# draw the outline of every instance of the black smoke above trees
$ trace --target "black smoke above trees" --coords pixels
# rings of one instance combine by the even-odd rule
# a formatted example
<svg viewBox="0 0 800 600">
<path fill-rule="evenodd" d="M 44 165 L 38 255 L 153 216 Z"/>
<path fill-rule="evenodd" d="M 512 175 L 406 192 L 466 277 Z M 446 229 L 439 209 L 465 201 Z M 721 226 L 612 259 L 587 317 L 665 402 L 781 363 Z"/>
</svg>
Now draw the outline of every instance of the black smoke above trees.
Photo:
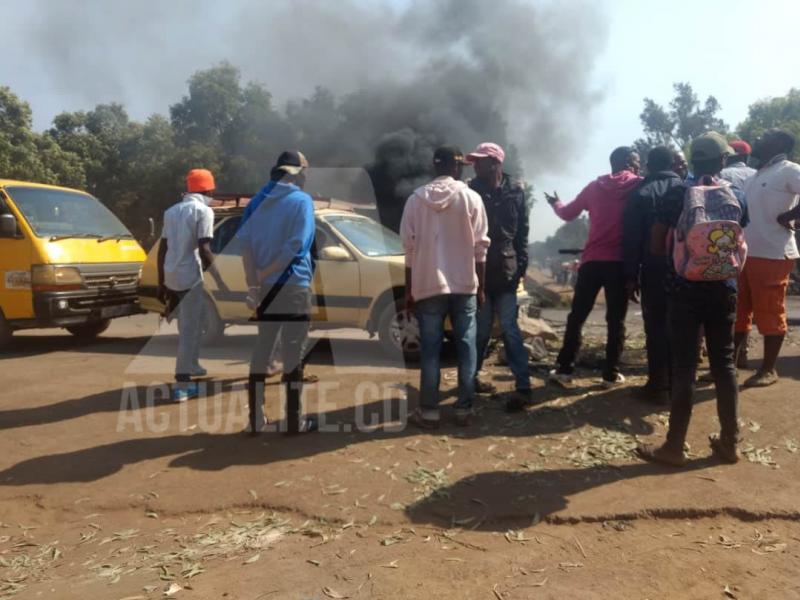
<svg viewBox="0 0 800 600">
<path fill-rule="evenodd" d="M 187 94 L 169 108 L 171 135 L 161 136 L 176 158 L 159 163 L 158 185 L 138 201 L 139 211 L 152 213 L 173 201 L 181 183 L 179 169 L 195 156 L 218 168 L 220 183 L 229 189 L 252 190 L 262 183 L 277 152 L 289 146 L 303 149 L 315 166 L 368 167 L 384 217 L 389 226 L 396 226 L 405 196 L 428 178 L 433 148 L 442 143 L 460 145 L 465 151 L 481 141 L 496 141 L 508 149 L 510 172 L 534 180 L 541 171 L 560 169 L 586 127 L 598 97 L 590 82 L 595 57 L 606 39 L 602 12 L 589 2 L 556 3 L 509 0 L 494 4 L 476 0 L 410 0 L 404 3 L 308 0 L 301 2 L 263 2 L 247 0 L 225 4 L 189 1 L 114 3 L 89 0 L 76 4 L 33 0 L 27 13 L 35 16 L 22 43 L 30 45 L 30 57 L 61 96 L 78 102 L 119 101 L 135 114 L 164 111 L 165 98 L 179 97 L 186 74 L 215 63 L 221 66 L 194 74 Z M 98 159 L 91 150 L 72 145 L 71 150 L 91 161 L 90 188 L 126 177 L 94 171 Z M 118 157 L 138 146 L 128 139 L 116 150 L 104 140 L 113 169 L 128 168 Z M 123 138 L 146 127 L 132 120 L 119 130 Z M 129 164 L 144 165 L 148 161 L 130 156 Z M 167 195 L 166 182 L 171 181 L 175 190 Z"/>
</svg>

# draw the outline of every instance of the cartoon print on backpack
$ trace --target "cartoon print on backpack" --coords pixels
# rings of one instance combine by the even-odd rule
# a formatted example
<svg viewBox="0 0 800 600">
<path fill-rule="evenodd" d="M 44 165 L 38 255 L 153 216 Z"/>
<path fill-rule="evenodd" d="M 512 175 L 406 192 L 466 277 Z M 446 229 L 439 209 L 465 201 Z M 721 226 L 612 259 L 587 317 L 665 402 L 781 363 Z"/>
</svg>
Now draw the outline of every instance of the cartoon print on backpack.
<svg viewBox="0 0 800 600">
<path fill-rule="evenodd" d="M 739 271 L 738 264 L 739 259 L 738 252 L 740 245 L 736 230 L 723 224 L 721 228 L 716 228 L 710 232 L 708 238 L 711 243 L 706 249 L 713 259 L 711 266 L 706 269 L 703 278 L 709 280 L 729 279 L 738 276 Z"/>
</svg>

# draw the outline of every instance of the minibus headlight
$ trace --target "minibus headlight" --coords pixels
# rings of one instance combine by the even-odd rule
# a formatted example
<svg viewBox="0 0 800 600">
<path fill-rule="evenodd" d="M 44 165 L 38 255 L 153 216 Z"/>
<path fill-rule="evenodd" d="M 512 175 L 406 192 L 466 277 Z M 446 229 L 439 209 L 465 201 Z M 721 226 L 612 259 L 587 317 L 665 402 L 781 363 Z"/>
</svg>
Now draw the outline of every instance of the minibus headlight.
<svg viewBox="0 0 800 600">
<path fill-rule="evenodd" d="M 32 278 L 32 286 L 35 291 L 48 291 L 70 289 L 81 289 L 83 286 L 83 280 L 79 270 L 74 267 L 46 265 L 34 265 L 31 272 Z"/>
</svg>

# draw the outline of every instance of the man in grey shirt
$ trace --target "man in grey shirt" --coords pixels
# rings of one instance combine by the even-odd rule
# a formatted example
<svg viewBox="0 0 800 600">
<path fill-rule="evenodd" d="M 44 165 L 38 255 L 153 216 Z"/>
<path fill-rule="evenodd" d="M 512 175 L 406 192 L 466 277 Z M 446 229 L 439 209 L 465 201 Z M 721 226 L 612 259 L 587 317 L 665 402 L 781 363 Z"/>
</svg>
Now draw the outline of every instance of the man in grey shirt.
<svg viewBox="0 0 800 600">
<path fill-rule="evenodd" d="M 730 156 L 727 160 L 726 167 L 720 172 L 720 177 L 730 183 L 741 191 L 743 191 L 745 181 L 757 172 L 747 164 L 752 151 L 750 146 L 746 141 L 740 140 L 730 142 L 730 146 L 736 151 L 736 155 Z"/>
</svg>

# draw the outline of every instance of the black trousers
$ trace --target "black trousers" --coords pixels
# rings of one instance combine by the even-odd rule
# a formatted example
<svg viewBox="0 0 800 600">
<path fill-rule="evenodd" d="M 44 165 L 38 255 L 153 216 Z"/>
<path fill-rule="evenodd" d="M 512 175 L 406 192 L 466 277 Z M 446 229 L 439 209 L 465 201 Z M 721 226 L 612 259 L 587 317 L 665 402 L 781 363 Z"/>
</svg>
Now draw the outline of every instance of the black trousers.
<svg viewBox="0 0 800 600">
<path fill-rule="evenodd" d="M 721 439 L 729 443 L 738 441 L 737 405 L 738 401 L 738 389 L 734 359 L 734 330 L 737 296 L 736 291 L 720 282 L 695 284 L 672 291 L 668 299 L 669 326 L 672 361 L 672 375 L 671 410 L 667 443 L 677 449 L 682 449 L 687 433 L 693 405 L 699 348 L 697 342 L 701 327 L 705 328 L 711 371 L 715 383 L 717 399 L 717 410 L 721 428 Z"/>
<path fill-rule="evenodd" d="M 303 356 L 310 325 L 311 296 L 309 288 L 289 285 L 277 285 L 262 288 L 261 293 L 263 299 L 257 312 L 258 326 L 258 337 L 250 360 L 250 374 L 248 380 L 248 393 L 251 429 L 255 430 L 259 428 L 263 419 L 264 386 L 267 370 L 275 349 L 276 343 L 280 340 L 283 361 L 284 383 L 286 387 L 286 426 L 288 431 L 297 432 L 300 424 L 303 381 Z"/>
<path fill-rule="evenodd" d="M 592 261 L 584 264 L 579 268 L 570 315 L 569 314 L 562 348 L 557 359 L 558 373 L 571 374 L 574 370 L 574 364 L 582 343 L 582 328 L 593 308 L 599 291 L 604 290 L 606 302 L 607 340 L 606 347 L 606 359 L 603 375 L 604 379 L 612 380 L 619 371 L 619 364 L 624 346 L 625 334 L 625 321 L 628 305 L 623 262 L 612 261 Z"/>
<path fill-rule="evenodd" d="M 644 326 L 645 330 L 648 367 L 648 377 L 647 388 L 659 391 L 671 389 L 670 379 L 671 363 L 670 357 L 669 330 L 667 318 L 667 295 L 665 289 L 665 282 L 668 269 L 665 257 L 653 257 L 645 261 L 642 267 L 641 284 L 641 298 Z"/>
</svg>

